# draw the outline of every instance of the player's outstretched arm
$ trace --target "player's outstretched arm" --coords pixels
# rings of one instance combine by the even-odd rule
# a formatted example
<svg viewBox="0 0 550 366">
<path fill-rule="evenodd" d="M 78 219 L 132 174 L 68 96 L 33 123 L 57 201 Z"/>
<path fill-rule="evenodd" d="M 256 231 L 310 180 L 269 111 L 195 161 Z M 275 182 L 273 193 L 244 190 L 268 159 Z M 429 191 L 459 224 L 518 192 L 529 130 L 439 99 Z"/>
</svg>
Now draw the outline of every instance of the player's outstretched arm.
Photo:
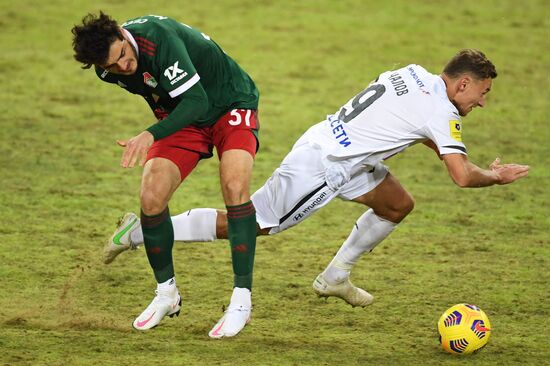
<svg viewBox="0 0 550 366">
<path fill-rule="evenodd" d="M 450 176 L 457 185 L 461 187 L 483 187 L 497 184 L 501 185 L 508 184 L 528 175 L 529 166 L 516 164 L 501 164 L 498 158 L 490 165 L 489 169 L 483 169 L 472 163 L 468 159 L 466 155 L 460 154 L 447 154 L 442 156 Z"/>
<path fill-rule="evenodd" d="M 526 165 L 514 164 L 500 164 L 500 159 L 497 157 L 489 167 L 492 171 L 496 172 L 500 175 L 502 182 L 498 184 L 506 184 L 511 183 L 520 178 L 527 176 L 529 171 L 530 167 Z"/>
</svg>

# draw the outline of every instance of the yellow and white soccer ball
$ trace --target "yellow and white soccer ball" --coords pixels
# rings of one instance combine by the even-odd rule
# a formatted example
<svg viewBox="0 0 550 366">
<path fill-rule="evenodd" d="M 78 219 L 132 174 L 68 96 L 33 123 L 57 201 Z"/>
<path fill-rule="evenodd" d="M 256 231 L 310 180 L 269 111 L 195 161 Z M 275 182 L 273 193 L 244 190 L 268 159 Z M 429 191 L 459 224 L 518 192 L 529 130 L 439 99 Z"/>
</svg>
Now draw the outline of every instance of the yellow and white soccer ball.
<svg viewBox="0 0 550 366">
<path fill-rule="evenodd" d="M 486 345 L 490 337 L 491 331 L 491 326 L 488 317 L 479 307 L 469 304 L 458 304 L 451 307 L 443 313 L 438 322 L 438 329 L 440 336 L 440 343 L 445 351 L 454 354 L 470 354 L 480 349 Z"/>
</svg>

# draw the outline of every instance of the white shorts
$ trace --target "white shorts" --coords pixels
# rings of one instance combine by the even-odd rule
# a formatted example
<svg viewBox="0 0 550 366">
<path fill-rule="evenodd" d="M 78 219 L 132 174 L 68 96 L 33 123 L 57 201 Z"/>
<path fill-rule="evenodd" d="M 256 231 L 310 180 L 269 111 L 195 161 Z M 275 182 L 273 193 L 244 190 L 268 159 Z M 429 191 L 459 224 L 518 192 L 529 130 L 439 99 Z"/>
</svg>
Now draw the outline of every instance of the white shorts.
<svg viewBox="0 0 550 366">
<path fill-rule="evenodd" d="M 330 188 L 327 182 L 327 169 L 323 163 L 323 155 L 320 148 L 300 139 L 265 184 L 253 194 L 251 198 L 256 210 L 256 218 L 260 228 L 271 228 L 268 234 L 274 234 L 285 230 L 299 223 L 330 202 L 333 198 L 338 197 L 344 200 L 352 200 L 372 190 L 383 181 L 389 170 L 384 164 L 380 163 L 361 170 L 347 179 L 348 181 L 336 189 Z"/>
</svg>

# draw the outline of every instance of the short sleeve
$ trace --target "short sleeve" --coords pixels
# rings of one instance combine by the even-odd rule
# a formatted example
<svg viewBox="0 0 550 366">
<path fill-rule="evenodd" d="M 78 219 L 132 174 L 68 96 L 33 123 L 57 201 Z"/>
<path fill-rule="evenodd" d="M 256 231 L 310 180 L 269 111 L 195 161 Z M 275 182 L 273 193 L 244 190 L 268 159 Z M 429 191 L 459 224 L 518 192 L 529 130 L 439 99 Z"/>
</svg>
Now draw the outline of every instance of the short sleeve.
<svg viewBox="0 0 550 366">
<path fill-rule="evenodd" d="M 462 141 L 462 124 L 460 118 L 457 114 L 448 112 L 450 113 L 441 113 L 437 114 L 430 120 L 426 126 L 427 130 L 427 134 L 434 143 L 436 144 L 441 155 L 457 153 L 467 155 L 467 151 L 465 146 Z"/>
<path fill-rule="evenodd" d="M 194 85 L 199 82 L 200 78 L 191 60 L 183 40 L 176 36 L 171 36 L 167 35 L 162 41 L 162 47 L 157 48 L 161 51 L 157 55 L 157 62 L 160 72 L 160 84 L 162 88 L 168 92 L 171 98 L 175 98 L 188 90 Z"/>
</svg>

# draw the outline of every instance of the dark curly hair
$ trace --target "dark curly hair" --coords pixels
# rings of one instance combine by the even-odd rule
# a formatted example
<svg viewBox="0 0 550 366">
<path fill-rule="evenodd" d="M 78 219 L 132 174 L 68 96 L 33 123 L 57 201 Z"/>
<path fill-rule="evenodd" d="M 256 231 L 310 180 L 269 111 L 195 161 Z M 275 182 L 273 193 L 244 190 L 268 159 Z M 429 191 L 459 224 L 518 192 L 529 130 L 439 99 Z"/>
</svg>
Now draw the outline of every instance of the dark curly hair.
<svg viewBox="0 0 550 366">
<path fill-rule="evenodd" d="M 492 62 L 487 58 L 483 52 L 473 49 L 463 49 L 456 54 L 448 63 L 442 72 L 451 78 L 455 78 L 463 74 L 469 74 L 478 79 L 485 79 L 489 78 L 493 79 L 497 77 L 496 69 Z"/>
<path fill-rule="evenodd" d="M 117 39 L 123 39 L 120 29 L 116 21 L 101 11 L 98 16 L 90 13 L 85 16 L 82 20 L 82 25 L 75 25 L 71 31 L 73 35 L 72 47 L 75 52 L 74 58 L 85 66 L 81 67 L 87 69 L 94 65 L 102 64 L 107 61 L 111 44 Z"/>
</svg>

